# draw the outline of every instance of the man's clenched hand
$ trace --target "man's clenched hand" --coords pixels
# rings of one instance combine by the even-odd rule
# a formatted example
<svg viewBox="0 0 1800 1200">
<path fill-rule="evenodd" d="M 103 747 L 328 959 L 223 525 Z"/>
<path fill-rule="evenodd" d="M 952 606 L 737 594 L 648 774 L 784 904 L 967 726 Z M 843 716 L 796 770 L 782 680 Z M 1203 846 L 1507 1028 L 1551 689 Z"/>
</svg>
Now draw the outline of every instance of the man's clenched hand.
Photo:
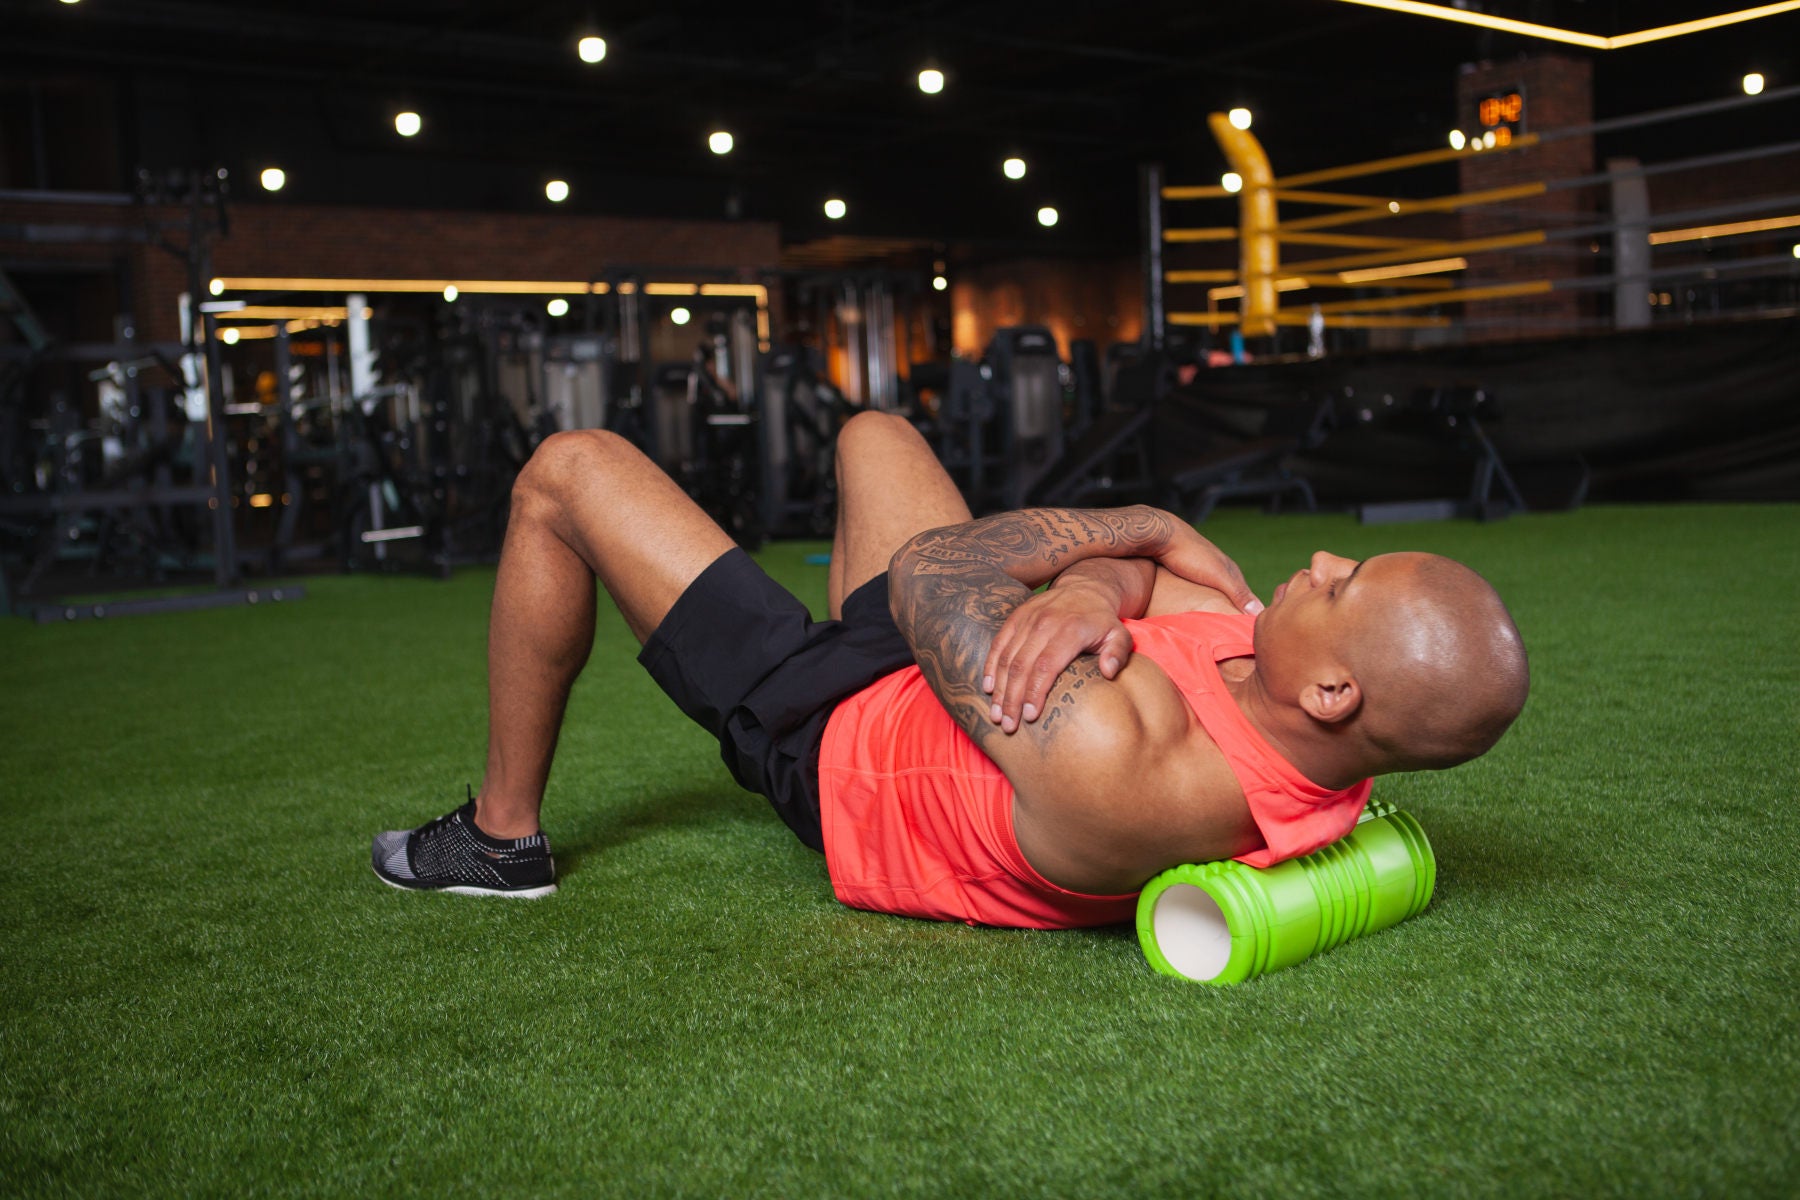
<svg viewBox="0 0 1800 1200">
<path fill-rule="evenodd" d="M 1081 654 L 1097 655 L 1102 676 L 1114 679 L 1131 655 L 1132 639 L 1119 617 L 1120 594 L 1117 588 L 1095 577 L 1076 577 L 1031 597 L 1014 610 L 994 639 L 983 670 L 982 688 L 994 699 L 988 717 L 1007 733 L 1015 732 L 1021 721 L 1033 722 L 1042 711 L 1053 681 Z"/>
<path fill-rule="evenodd" d="M 1178 577 L 1222 593 L 1238 610 L 1254 615 L 1263 609 L 1235 563 L 1207 539 L 1172 515 L 1149 509 L 1153 516 L 1166 518 L 1167 535 L 1152 549 L 1153 557 L 1097 557 L 1079 561 L 1059 574 L 1045 591 L 1026 600 L 1010 614 L 991 645 L 983 667 L 982 689 L 991 699 L 987 718 L 1008 734 L 1039 717 L 1057 677 L 1081 655 L 1096 655 L 1103 678 L 1115 679 L 1131 657 L 1133 642 L 1122 620 L 1143 616 L 1150 604 L 1158 563 Z"/>
</svg>

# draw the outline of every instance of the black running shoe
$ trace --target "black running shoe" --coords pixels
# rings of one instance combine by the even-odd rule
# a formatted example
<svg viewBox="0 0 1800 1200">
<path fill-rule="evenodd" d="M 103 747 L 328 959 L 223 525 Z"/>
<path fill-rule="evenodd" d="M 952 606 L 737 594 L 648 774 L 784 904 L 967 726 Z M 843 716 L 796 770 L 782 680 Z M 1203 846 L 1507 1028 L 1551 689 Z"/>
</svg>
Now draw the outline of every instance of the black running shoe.
<svg viewBox="0 0 1800 1200">
<path fill-rule="evenodd" d="M 554 863 L 546 836 L 541 832 L 530 837 L 513 840 L 494 839 L 481 832 L 474 823 L 475 805 L 472 799 L 465 805 L 416 829 L 379 833 L 372 841 L 372 867 L 376 875 L 391 886 L 404 889 L 445 891 L 458 894 L 537 898 L 556 892 Z"/>
</svg>

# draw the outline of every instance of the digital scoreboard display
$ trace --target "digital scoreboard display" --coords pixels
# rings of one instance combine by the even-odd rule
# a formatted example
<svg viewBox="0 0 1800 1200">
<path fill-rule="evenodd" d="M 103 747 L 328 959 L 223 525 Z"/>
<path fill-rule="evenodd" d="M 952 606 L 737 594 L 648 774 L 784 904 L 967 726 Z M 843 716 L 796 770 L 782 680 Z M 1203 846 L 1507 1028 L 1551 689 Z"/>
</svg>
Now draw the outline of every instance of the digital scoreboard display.
<svg viewBox="0 0 1800 1200">
<path fill-rule="evenodd" d="M 1513 139 L 1524 132 L 1525 118 L 1525 102 L 1522 88 L 1512 88 L 1482 96 L 1477 104 L 1478 136 L 1482 137 L 1491 132 L 1494 140 L 1489 145 L 1502 146 L 1510 144 Z"/>
</svg>

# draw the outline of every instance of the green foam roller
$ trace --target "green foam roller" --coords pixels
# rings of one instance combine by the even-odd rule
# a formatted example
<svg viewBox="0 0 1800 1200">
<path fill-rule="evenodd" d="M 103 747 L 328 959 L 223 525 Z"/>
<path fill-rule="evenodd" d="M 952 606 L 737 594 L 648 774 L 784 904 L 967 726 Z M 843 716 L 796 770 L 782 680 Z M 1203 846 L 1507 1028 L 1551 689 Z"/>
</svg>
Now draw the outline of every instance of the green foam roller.
<svg viewBox="0 0 1800 1200">
<path fill-rule="evenodd" d="M 1435 858 L 1423 830 L 1411 815 L 1382 802 L 1372 802 L 1348 835 L 1310 854 L 1262 869 L 1231 861 L 1178 866 L 1157 875 L 1141 892 L 1137 909 L 1138 938 L 1149 962 L 1158 972 L 1214 985 L 1232 984 L 1293 965 L 1351 939 L 1391 927 L 1425 909 L 1435 885 Z"/>
</svg>

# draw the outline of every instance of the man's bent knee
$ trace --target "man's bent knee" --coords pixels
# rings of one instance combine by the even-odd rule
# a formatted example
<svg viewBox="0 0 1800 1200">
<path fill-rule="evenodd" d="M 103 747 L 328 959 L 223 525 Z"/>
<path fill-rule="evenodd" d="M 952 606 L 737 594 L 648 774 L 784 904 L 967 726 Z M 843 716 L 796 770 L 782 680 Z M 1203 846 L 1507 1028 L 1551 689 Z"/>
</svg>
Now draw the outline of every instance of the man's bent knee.
<svg viewBox="0 0 1800 1200">
<path fill-rule="evenodd" d="M 518 476 L 514 486 L 514 493 L 554 494 L 573 482 L 584 480 L 591 482 L 597 472 L 604 472 L 622 456 L 641 455 L 629 441 L 616 433 L 604 430 L 573 430 L 553 433 L 538 446 Z"/>
<path fill-rule="evenodd" d="M 877 411 L 865 411 L 852 416 L 839 431 L 836 454 L 840 477 L 847 460 L 883 459 L 911 445 L 929 451 L 927 444 L 914 426 L 904 417 L 897 414 Z"/>
<path fill-rule="evenodd" d="M 839 436 L 840 452 L 846 444 L 855 447 L 864 442 L 900 436 L 916 436 L 917 432 L 909 420 L 899 414 L 872 410 L 865 410 L 850 417 L 841 428 Z"/>
</svg>

